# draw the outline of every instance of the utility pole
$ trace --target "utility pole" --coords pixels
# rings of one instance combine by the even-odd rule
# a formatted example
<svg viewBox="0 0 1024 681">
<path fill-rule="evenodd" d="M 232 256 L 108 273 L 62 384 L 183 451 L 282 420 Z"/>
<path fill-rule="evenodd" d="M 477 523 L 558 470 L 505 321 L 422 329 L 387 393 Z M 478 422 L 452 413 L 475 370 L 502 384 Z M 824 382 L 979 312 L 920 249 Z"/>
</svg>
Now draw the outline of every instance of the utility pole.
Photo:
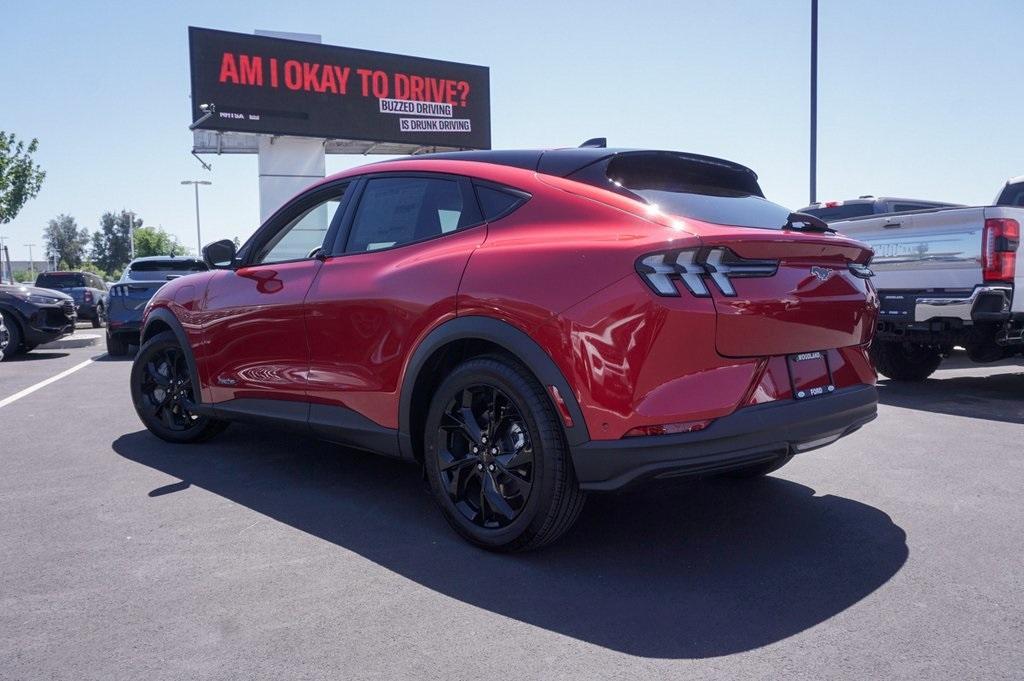
<svg viewBox="0 0 1024 681">
<path fill-rule="evenodd" d="M 31 278 L 34 282 L 36 276 L 34 268 L 34 260 L 32 250 L 37 244 L 22 244 L 29 249 L 29 254 L 30 258 L 29 262 L 30 266 L 30 272 Z"/>
<path fill-rule="evenodd" d="M 191 185 L 194 187 L 195 197 L 196 222 L 197 236 L 197 255 L 201 256 L 202 252 L 202 242 L 200 224 L 199 185 L 211 185 L 212 182 L 204 180 L 182 180 L 181 185 Z"/>
<path fill-rule="evenodd" d="M 8 280 L 4 275 L 6 266 L 3 258 L 5 251 L 5 241 L 10 238 L 0 234 L 0 284 Z M 10 278 L 11 283 L 13 283 L 13 272 L 8 272 L 7 274 Z"/>
<path fill-rule="evenodd" d="M 134 212 L 126 211 L 129 221 L 130 250 L 130 259 L 133 260 L 135 259 L 134 226 Z"/>
<path fill-rule="evenodd" d="M 811 0 L 811 44 L 810 67 L 810 163 L 809 184 L 810 204 L 816 203 L 816 169 L 817 147 L 817 73 L 818 29 L 818 0 Z"/>
</svg>

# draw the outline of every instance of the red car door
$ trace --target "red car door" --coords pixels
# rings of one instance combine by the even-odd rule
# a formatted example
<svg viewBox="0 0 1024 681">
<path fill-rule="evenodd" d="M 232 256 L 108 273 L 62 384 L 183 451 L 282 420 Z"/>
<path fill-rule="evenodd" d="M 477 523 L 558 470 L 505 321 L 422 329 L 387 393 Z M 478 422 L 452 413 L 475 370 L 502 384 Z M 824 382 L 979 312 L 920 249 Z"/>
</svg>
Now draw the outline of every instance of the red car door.
<svg viewBox="0 0 1024 681">
<path fill-rule="evenodd" d="M 323 264 L 322 255 L 325 239 L 333 239 L 333 230 L 340 224 L 347 183 L 320 188 L 293 200 L 270 219 L 243 248 L 238 268 L 219 271 L 211 278 L 199 318 L 202 326 L 203 348 L 198 354 L 202 373 L 205 377 L 204 401 L 219 403 L 229 400 L 286 400 L 306 403 L 306 377 L 309 361 L 303 306 L 306 295 Z"/>
<path fill-rule="evenodd" d="M 385 446 L 370 440 L 360 443 L 358 433 L 371 434 L 381 428 L 397 429 L 399 384 L 402 369 L 417 341 L 434 325 L 455 315 L 458 284 L 473 249 L 483 242 L 486 232 L 469 179 L 428 173 L 410 174 L 395 173 L 372 176 L 364 183 L 347 230 L 341 230 L 333 256 L 326 259 L 308 295 L 306 307 L 310 360 L 308 391 L 310 398 L 310 424 L 318 434 L 359 446 L 373 445 L 378 450 Z"/>
</svg>

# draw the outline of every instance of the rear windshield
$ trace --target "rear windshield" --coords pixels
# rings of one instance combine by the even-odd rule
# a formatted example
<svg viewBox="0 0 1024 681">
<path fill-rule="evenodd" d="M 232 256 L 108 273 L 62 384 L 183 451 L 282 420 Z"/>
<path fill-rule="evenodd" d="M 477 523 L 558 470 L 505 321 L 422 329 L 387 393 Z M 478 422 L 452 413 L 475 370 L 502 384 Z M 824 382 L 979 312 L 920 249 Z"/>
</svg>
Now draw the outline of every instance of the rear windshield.
<svg viewBox="0 0 1024 681">
<path fill-rule="evenodd" d="M 204 261 L 177 259 L 171 260 L 143 261 L 132 263 L 129 268 L 126 278 L 145 281 L 164 280 L 170 277 L 183 276 L 192 272 L 206 271 L 208 268 Z"/>
<path fill-rule="evenodd" d="M 86 287 L 84 278 L 81 274 L 65 273 L 67 274 L 49 273 L 45 273 L 38 276 L 35 285 L 42 288 L 57 289 L 63 289 L 79 287 Z"/>
<path fill-rule="evenodd" d="M 621 154 L 612 159 L 607 168 L 608 178 L 658 208 L 661 212 L 718 224 L 771 229 L 780 229 L 786 224 L 791 210 L 765 199 L 753 173 L 739 166 L 689 156 L 657 152 L 638 154 Z"/>
<path fill-rule="evenodd" d="M 862 202 L 860 203 L 846 203 L 837 206 L 803 209 L 800 212 L 817 217 L 827 222 L 839 221 L 857 217 L 872 215 L 874 212 L 874 202 Z"/>
</svg>

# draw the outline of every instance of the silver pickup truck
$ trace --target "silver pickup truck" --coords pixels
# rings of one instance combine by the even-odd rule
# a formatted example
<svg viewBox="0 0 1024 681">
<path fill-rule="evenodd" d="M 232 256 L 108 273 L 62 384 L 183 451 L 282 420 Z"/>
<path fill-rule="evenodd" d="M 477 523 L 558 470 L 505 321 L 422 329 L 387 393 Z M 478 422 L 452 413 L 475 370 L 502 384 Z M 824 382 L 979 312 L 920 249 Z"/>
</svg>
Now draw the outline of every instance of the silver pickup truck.
<svg viewBox="0 0 1024 681">
<path fill-rule="evenodd" d="M 954 346 L 963 346 L 974 362 L 991 362 L 1024 353 L 1024 263 L 1018 264 L 1021 226 L 1024 222 L 1024 177 L 1010 179 L 992 206 L 944 208 L 868 216 L 829 223 L 830 228 L 871 245 L 876 250 L 872 263 L 881 304 L 880 322 L 871 348 L 877 371 L 895 380 L 923 380 L 935 371 Z"/>
</svg>

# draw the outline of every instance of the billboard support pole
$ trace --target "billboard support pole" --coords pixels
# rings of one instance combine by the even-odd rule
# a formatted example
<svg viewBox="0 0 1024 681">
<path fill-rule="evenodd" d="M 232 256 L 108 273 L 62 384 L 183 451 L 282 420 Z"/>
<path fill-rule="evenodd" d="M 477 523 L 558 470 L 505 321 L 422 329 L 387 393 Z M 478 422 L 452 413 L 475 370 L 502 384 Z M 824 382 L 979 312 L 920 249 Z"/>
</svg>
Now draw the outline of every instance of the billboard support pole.
<svg viewBox="0 0 1024 681">
<path fill-rule="evenodd" d="M 326 173 L 324 140 L 314 138 L 280 137 L 260 135 L 258 145 L 259 199 L 261 223 L 265 221 L 290 198 L 314 182 L 324 178 Z M 318 43 L 323 42 L 319 34 L 294 33 L 260 30 L 256 30 L 255 35 Z"/>
</svg>

